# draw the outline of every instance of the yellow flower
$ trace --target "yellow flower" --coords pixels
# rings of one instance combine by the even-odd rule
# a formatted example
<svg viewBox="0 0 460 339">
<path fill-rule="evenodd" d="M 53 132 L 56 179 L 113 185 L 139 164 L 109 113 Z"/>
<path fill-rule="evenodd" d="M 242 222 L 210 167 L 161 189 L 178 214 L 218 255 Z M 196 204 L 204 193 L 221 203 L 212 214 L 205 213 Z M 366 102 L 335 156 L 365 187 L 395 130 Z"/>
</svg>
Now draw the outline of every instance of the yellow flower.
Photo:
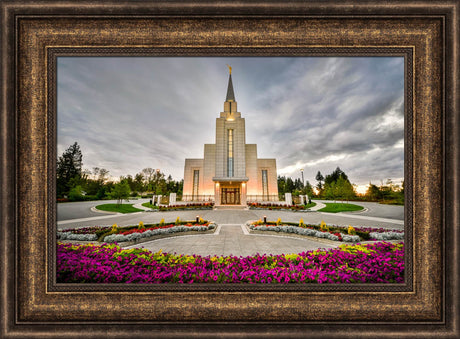
<svg viewBox="0 0 460 339">
<path fill-rule="evenodd" d="M 299 256 L 298 254 L 293 254 L 295 253 L 291 254 L 285 255 L 285 258 L 288 260 L 295 260 L 300 257 Z"/>
<path fill-rule="evenodd" d="M 112 227 L 112 232 L 116 232 L 118 229 L 118 228 L 117 224 L 113 224 Z"/>
<path fill-rule="evenodd" d="M 302 217 L 299 221 L 299 227 L 304 227 L 305 225 Z"/>
<path fill-rule="evenodd" d="M 324 231 L 328 231 L 329 229 L 324 221 L 322 221 L 320 225 L 320 230 Z"/>
<path fill-rule="evenodd" d="M 162 226 L 164 226 L 165 222 L 164 218 L 163 217 L 160 221 L 159 225 Z"/>
<path fill-rule="evenodd" d="M 280 225 L 282 223 L 281 218 L 278 218 L 276 222 L 276 225 Z"/>
<path fill-rule="evenodd" d="M 144 228 L 144 224 L 141 220 L 139 223 L 138 229 L 144 229 L 145 227 Z"/>
<path fill-rule="evenodd" d="M 180 223 L 180 217 L 177 217 L 175 223 L 177 225 L 181 224 Z"/>
<path fill-rule="evenodd" d="M 350 225 L 349 226 L 347 230 L 348 234 L 353 235 L 357 234 L 356 233 L 355 229 Z"/>
</svg>

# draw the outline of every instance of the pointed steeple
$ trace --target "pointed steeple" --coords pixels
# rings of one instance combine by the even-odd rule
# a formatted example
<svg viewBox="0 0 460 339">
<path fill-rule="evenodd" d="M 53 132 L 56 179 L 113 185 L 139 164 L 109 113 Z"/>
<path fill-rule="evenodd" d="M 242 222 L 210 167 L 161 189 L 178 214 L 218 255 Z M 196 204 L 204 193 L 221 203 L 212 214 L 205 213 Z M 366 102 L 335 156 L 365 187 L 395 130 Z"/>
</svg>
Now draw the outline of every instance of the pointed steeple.
<svg viewBox="0 0 460 339">
<path fill-rule="evenodd" d="M 235 101 L 235 99 L 233 87 L 231 73 L 232 68 L 228 65 L 227 65 L 229 68 L 229 76 L 228 87 L 227 92 L 226 101 Z"/>
<path fill-rule="evenodd" d="M 237 103 L 235 100 L 235 98 L 233 86 L 231 73 L 232 69 L 231 66 L 227 65 L 229 69 L 229 76 L 227 92 L 226 99 L 224 103 L 224 110 L 225 111 L 221 112 L 221 117 L 225 117 L 227 121 L 232 121 L 236 119 L 237 118 L 241 117 L 241 115 L 237 110 Z"/>
</svg>

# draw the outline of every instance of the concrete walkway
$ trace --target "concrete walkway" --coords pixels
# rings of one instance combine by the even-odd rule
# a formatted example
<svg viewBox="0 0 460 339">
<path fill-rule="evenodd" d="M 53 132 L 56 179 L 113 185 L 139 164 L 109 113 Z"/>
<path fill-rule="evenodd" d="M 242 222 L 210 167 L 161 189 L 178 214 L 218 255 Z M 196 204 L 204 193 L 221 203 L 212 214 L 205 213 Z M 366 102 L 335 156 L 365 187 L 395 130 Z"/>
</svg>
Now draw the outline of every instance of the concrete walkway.
<svg viewBox="0 0 460 339">
<path fill-rule="evenodd" d="M 313 200 L 315 201 L 311 201 L 316 203 L 316 205 L 308 209 L 310 209 L 310 211 L 316 211 L 325 207 L 327 206 L 323 203 L 316 200 Z"/>
<path fill-rule="evenodd" d="M 276 210 L 192 210 L 190 211 L 145 212 L 141 212 L 119 215 L 105 215 L 93 217 L 58 221 L 58 229 L 63 229 L 73 227 L 100 226 L 110 226 L 115 223 L 119 226 L 135 225 L 142 221 L 145 223 L 158 223 L 162 218 L 167 222 L 174 222 L 178 216 L 183 220 L 195 220 L 197 215 L 206 220 L 210 220 L 220 224 L 242 224 L 249 220 L 255 220 L 262 219 L 265 215 L 269 221 L 275 221 L 280 217 L 282 221 L 299 222 L 301 217 L 305 223 L 313 223 L 318 224 L 324 221 L 328 224 L 344 226 L 353 225 L 353 226 L 376 227 L 404 229 L 404 220 L 373 217 L 369 216 L 344 213 L 296 212 Z"/>
<path fill-rule="evenodd" d="M 143 206 L 141 205 L 145 202 L 139 202 L 141 203 L 137 203 L 132 206 L 135 208 L 140 209 L 146 211 L 153 211 L 153 209 Z"/>
<path fill-rule="evenodd" d="M 315 241 L 309 239 L 295 238 L 287 236 L 260 235 L 248 234 L 243 231 L 244 226 L 237 224 L 221 224 L 214 234 L 204 235 L 179 236 L 171 238 L 160 239 L 140 244 L 127 247 L 127 248 L 142 247 L 156 253 L 160 249 L 164 252 L 190 255 L 195 254 L 205 256 L 209 255 L 226 256 L 232 255 L 239 256 L 248 256 L 258 254 L 289 254 L 296 253 L 323 248 L 330 248 L 337 247 L 340 243 L 335 246 Z"/>
</svg>

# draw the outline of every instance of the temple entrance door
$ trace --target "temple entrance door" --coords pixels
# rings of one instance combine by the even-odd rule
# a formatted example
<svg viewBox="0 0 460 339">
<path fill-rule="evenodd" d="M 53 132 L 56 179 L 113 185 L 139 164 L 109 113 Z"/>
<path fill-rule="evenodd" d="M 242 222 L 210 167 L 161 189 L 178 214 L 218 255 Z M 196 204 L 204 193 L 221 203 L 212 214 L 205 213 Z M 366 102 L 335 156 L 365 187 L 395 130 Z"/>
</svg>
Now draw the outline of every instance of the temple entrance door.
<svg viewBox="0 0 460 339">
<path fill-rule="evenodd" d="M 222 188 L 222 196 L 221 194 L 222 199 L 221 203 L 224 205 L 239 205 L 240 203 L 240 189 L 238 188 Z"/>
</svg>

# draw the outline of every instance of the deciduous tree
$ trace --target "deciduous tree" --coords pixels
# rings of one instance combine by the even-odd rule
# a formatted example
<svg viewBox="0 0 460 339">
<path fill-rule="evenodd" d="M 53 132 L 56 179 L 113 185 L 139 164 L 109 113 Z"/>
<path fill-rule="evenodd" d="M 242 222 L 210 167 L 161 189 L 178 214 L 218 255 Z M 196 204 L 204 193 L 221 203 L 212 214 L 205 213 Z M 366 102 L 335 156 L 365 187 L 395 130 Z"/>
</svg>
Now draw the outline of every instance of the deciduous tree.
<svg viewBox="0 0 460 339">
<path fill-rule="evenodd" d="M 111 196 L 113 199 L 117 199 L 117 205 L 122 204 L 122 200 L 128 198 L 130 193 L 130 188 L 128 183 L 126 180 L 122 180 L 122 181 L 116 184 L 115 185 L 111 192 Z"/>
</svg>

